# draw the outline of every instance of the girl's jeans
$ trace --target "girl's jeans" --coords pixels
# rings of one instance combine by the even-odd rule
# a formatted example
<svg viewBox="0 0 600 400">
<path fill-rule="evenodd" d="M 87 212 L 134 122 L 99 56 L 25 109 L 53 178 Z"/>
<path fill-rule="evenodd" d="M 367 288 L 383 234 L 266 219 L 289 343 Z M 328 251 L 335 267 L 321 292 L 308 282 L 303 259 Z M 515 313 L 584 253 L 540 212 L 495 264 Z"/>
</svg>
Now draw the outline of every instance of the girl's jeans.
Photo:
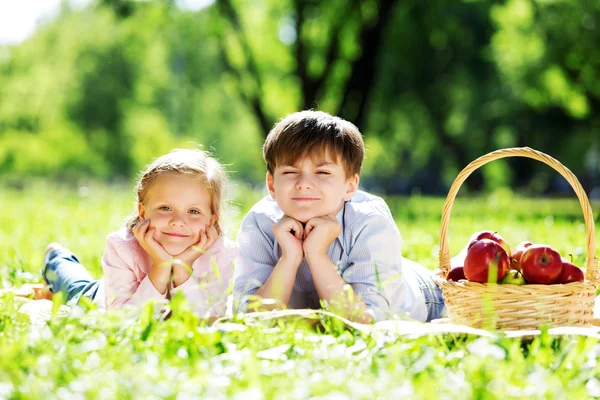
<svg viewBox="0 0 600 400">
<path fill-rule="evenodd" d="M 99 281 L 92 278 L 86 269 L 72 252 L 61 246 L 57 246 L 48 252 L 44 260 L 44 266 L 42 270 L 42 276 L 45 281 L 50 287 L 51 291 L 55 293 L 62 292 L 67 305 L 76 305 L 82 295 L 93 301 L 99 286 Z"/>
</svg>

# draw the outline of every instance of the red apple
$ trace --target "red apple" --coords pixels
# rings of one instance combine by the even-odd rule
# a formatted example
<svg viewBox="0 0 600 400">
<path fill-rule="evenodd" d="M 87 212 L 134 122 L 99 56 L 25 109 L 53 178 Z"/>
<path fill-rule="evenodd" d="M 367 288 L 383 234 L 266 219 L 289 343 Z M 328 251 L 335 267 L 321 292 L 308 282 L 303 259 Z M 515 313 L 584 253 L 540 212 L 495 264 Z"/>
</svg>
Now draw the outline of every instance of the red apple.
<svg viewBox="0 0 600 400">
<path fill-rule="evenodd" d="M 523 253 L 520 260 L 520 266 L 524 277 L 527 282 L 533 284 L 550 284 L 556 281 L 559 277 L 562 271 L 562 261 L 559 253 L 550 246 L 542 244 L 535 244 L 528 247 Z"/>
<path fill-rule="evenodd" d="M 464 267 L 462 266 L 452 268 L 447 275 L 446 280 L 450 281 L 455 281 L 457 282 L 462 279 L 466 281 L 466 278 L 464 272 Z"/>
<path fill-rule="evenodd" d="M 565 258 L 561 258 L 562 264 L 562 272 L 559 277 L 555 283 L 564 284 L 574 282 L 584 282 L 585 278 L 584 275 L 583 270 Z"/>
<path fill-rule="evenodd" d="M 476 242 L 483 239 L 489 239 L 494 241 L 501 245 L 509 257 L 511 256 L 511 250 L 510 246 L 506 240 L 496 232 L 488 230 L 483 231 L 474 233 L 471 237 L 467 248 L 469 248 Z"/>
<path fill-rule="evenodd" d="M 520 261 L 523 253 L 527 248 L 533 244 L 533 243 L 529 241 L 526 241 L 519 243 L 514 250 L 514 251 L 511 257 L 511 267 L 516 270 L 520 271 Z"/>
<path fill-rule="evenodd" d="M 491 282 L 496 282 L 502 279 L 509 270 L 510 264 L 508 255 L 502 246 L 495 241 L 488 239 L 482 239 L 474 243 L 470 246 L 465 259 L 464 268 L 465 277 L 470 281 L 482 283 Z"/>
</svg>

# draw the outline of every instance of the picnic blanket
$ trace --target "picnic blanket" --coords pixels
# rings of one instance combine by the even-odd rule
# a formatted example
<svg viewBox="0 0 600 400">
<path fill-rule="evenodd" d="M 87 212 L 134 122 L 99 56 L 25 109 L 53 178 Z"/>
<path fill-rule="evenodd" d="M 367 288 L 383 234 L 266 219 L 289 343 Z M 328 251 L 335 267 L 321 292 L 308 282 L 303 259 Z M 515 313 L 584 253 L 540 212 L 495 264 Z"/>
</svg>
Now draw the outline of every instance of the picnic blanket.
<svg viewBox="0 0 600 400">
<path fill-rule="evenodd" d="M 510 337 L 531 338 L 542 334 L 540 330 L 503 331 L 499 330 L 493 331 L 474 328 L 462 325 L 453 324 L 447 319 L 441 319 L 426 323 L 404 320 L 391 320 L 381 321 L 374 324 L 362 324 L 353 322 L 333 313 L 323 310 L 314 310 L 300 309 L 250 313 L 245 315 L 242 320 L 231 317 L 223 317 L 214 321 L 213 327 L 228 330 L 243 329 L 244 325 L 254 325 L 258 324 L 271 326 L 283 321 L 293 321 L 304 320 L 307 324 L 316 325 L 321 324 L 325 321 L 336 320 L 347 329 L 366 334 L 383 334 L 408 337 L 418 337 L 426 335 L 445 335 L 493 337 Z M 27 314 L 33 323 L 48 321 L 52 316 L 52 302 L 48 300 L 29 300 L 15 297 L 15 301 L 20 303 L 19 312 Z M 550 336 L 580 336 L 600 338 L 600 319 L 595 319 L 595 326 L 585 328 L 579 327 L 561 327 L 551 328 L 547 331 Z M 58 317 L 66 317 L 71 311 L 70 307 L 61 305 L 56 313 Z"/>
<path fill-rule="evenodd" d="M 277 311 L 251 313 L 244 316 L 243 324 L 268 323 L 283 319 L 301 319 L 312 320 L 316 324 L 323 318 L 333 318 L 341 322 L 348 328 L 367 334 L 383 333 L 397 336 L 416 337 L 426 335 L 441 334 L 472 335 L 486 337 L 498 337 L 496 336 L 529 338 L 542 334 L 541 330 L 530 330 L 508 331 L 478 329 L 463 325 L 452 324 L 448 318 L 440 319 L 427 323 L 405 320 L 387 320 L 378 322 L 374 324 L 361 324 L 350 321 L 340 316 L 324 310 L 283 310 Z M 566 336 L 573 335 L 600 338 L 600 327 L 596 325 L 588 328 L 574 327 L 562 327 L 550 328 L 547 333 L 553 336 Z M 220 324 L 233 322 L 231 318 L 223 318 L 216 321 L 214 325 L 218 327 Z M 597 321 L 600 326 L 600 320 Z"/>
</svg>

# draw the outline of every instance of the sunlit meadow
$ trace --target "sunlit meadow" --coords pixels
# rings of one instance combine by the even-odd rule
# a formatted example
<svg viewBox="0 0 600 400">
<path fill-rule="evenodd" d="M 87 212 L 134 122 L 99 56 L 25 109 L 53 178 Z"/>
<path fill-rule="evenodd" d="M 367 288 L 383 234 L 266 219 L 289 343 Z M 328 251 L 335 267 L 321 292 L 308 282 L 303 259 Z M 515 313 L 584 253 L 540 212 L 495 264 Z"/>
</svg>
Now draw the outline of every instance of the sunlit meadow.
<svg viewBox="0 0 600 400">
<path fill-rule="evenodd" d="M 554 338 L 544 334 L 532 340 L 451 335 L 401 336 L 381 333 L 368 334 L 349 328 L 332 317 L 320 316 L 317 327 L 302 320 L 237 321 L 212 327 L 192 314 L 180 298 L 172 302 L 172 318 L 160 322 L 152 317 L 152 310 L 100 313 L 95 310 L 76 310 L 66 317 L 58 312 L 48 321 L 31 319 L 19 311 L 10 294 L 0 298 L 0 398 L 107 398 L 178 398 L 300 399 L 447 398 L 544 398 L 573 399 L 600 396 L 600 343 L 595 339 L 572 337 Z M 3 187 L 0 191 L 0 286 L 5 288 L 28 282 L 38 282 L 44 247 L 51 241 L 58 241 L 72 249 L 97 278 L 101 273 L 100 262 L 106 234 L 119 228 L 134 207 L 130 184 L 115 186 L 87 184 L 75 188 L 32 183 L 19 188 Z M 472 232 L 483 229 L 497 230 L 513 245 L 525 239 L 549 243 L 565 254 L 573 253 L 576 264 L 583 266 L 586 256 L 586 232 L 578 202 L 573 199 L 547 200 L 524 200 L 509 192 L 499 191 L 480 199 L 461 198 L 454 206 L 450 223 L 450 249 L 454 253 L 460 250 Z M 404 239 L 404 255 L 434 269 L 436 265 L 443 198 L 388 198 L 389 204 Z M 262 194 L 235 184 L 231 191 L 232 202 L 227 214 L 230 237 L 235 237 L 235 227 L 251 204 Z M 594 203 L 594 216 L 598 217 L 599 205 Z"/>
</svg>

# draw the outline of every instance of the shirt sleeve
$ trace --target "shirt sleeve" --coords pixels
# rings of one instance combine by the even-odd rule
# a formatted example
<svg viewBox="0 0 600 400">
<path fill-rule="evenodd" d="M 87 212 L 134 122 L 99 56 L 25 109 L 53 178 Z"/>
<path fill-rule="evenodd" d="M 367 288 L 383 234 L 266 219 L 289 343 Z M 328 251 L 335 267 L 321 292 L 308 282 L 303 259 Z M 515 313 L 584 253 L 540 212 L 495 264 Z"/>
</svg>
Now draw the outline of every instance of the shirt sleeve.
<svg viewBox="0 0 600 400">
<path fill-rule="evenodd" d="M 140 306 L 150 299 L 157 299 L 165 302 L 166 293 L 162 294 L 156 289 L 145 272 L 135 262 L 136 257 L 134 249 L 125 241 L 108 235 L 106 242 L 106 248 L 102 260 L 102 265 L 105 285 L 107 309 L 118 308 L 128 304 Z"/>
<path fill-rule="evenodd" d="M 274 242 L 274 236 L 265 230 L 272 230 L 272 223 L 259 224 L 255 214 L 250 213 L 244 218 L 237 237 L 237 243 L 239 251 L 235 261 L 234 283 L 233 310 L 237 312 L 246 312 L 250 300 L 252 296 L 267 280 L 271 274 L 277 262 L 273 254 Z"/>
<path fill-rule="evenodd" d="M 406 306 L 406 289 L 402 279 L 402 259 L 401 255 L 402 241 L 400 234 L 395 226 L 384 215 L 372 215 L 365 221 L 358 223 L 353 234 L 350 250 L 348 255 L 349 265 L 342 273 L 342 277 L 345 282 L 351 285 L 355 293 L 361 296 L 373 318 L 377 321 L 389 318 L 395 310 L 392 303 L 399 302 Z"/>
<path fill-rule="evenodd" d="M 187 299 L 194 307 L 196 313 L 203 317 L 217 317 L 224 316 L 227 308 L 227 300 L 233 275 L 233 260 L 237 254 L 237 250 L 233 244 L 225 244 L 222 238 L 218 243 L 220 247 L 213 252 L 207 252 L 194 262 L 192 275 L 183 283 L 179 286 L 172 289 L 171 293 L 183 292 Z"/>
</svg>

